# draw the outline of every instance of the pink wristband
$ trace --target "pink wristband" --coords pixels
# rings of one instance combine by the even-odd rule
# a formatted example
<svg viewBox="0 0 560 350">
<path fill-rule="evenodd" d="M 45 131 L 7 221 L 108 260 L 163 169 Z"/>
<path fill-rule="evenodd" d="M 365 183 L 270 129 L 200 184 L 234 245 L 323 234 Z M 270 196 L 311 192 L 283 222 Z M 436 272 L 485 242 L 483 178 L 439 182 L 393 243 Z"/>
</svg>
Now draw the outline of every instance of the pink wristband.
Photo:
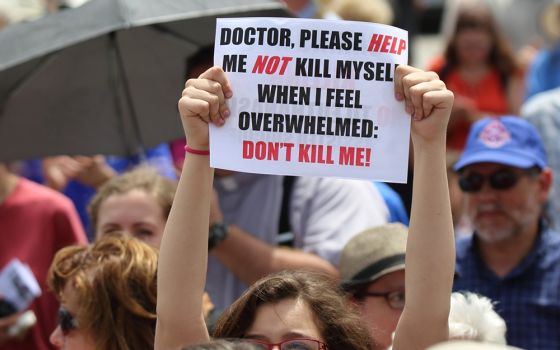
<svg viewBox="0 0 560 350">
<path fill-rule="evenodd" d="M 198 155 L 206 156 L 210 154 L 209 150 L 201 150 L 190 148 L 187 144 L 185 147 L 185 152 L 193 154 Z"/>
</svg>

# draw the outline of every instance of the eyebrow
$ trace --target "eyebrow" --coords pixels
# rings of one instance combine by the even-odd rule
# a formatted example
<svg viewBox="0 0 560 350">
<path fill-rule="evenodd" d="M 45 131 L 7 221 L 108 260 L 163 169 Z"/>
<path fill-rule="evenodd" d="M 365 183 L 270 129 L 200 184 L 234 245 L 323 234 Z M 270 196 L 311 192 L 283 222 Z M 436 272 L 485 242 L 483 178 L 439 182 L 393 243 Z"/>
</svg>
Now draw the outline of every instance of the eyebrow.
<svg viewBox="0 0 560 350">
<path fill-rule="evenodd" d="M 305 338 L 314 339 L 316 338 L 299 332 L 287 332 L 289 333 L 284 333 L 281 337 L 281 339 L 285 340 L 286 339 Z M 242 337 L 248 339 L 263 340 L 267 341 L 271 340 L 267 336 L 259 334 L 249 334 Z"/>
</svg>

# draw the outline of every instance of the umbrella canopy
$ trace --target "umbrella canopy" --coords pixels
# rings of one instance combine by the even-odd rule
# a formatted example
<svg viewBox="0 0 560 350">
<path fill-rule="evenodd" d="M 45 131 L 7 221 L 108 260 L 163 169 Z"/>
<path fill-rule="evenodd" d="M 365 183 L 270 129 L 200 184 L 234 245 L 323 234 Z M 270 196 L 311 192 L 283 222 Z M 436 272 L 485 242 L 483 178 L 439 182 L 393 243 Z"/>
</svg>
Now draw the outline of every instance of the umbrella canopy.
<svg viewBox="0 0 560 350">
<path fill-rule="evenodd" d="M 12 25 L 0 31 L 0 151 L 0 162 L 61 154 L 111 154 L 122 155 L 138 153 L 142 149 L 183 136 L 176 107 L 185 79 L 186 59 L 200 47 L 213 44 L 215 33 L 215 18 L 220 17 L 263 16 L 291 16 L 285 6 L 279 1 L 271 0 L 93 0 L 78 8 L 59 12 L 31 22 Z"/>
</svg>

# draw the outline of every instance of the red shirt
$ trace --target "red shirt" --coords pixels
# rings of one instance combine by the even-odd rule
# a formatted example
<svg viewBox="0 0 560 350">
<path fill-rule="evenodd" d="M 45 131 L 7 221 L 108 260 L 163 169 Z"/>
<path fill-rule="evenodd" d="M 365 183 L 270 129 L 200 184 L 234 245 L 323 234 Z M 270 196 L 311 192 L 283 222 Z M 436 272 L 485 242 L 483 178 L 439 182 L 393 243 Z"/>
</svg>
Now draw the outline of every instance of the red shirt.
<svg viewBox="0 0 560 350">
<path fill-rule="evenodd" d="M 488 115 L 502 115 L 507 114 L 509 109 L 506 90 L 497 69 L 491 69 L 478 81 L 474 83 L 464 80 L 461 76 L 458 71 L 451 69 L 444 78 L 447 88 L 453 92 L 456 96 L 462 96 L 470 99 L 474 104 L 478 111 Z M 463 150 L 470 127 L 470 123 L 465 121 L 457 126 L 452 134 L 448 135 L 448 148 Z M 429 69 L 434 71 L 440 73 L 445 63 L 444 58 L 438 58 L 431 64 Z"/>
<path fill-rule="evenodd" d="M 48 270 L 55 254 L 60 248 L 77 243 L 83 244 L 87 243 L 86 235 L 73 205 L 70 200 L 59 193 L 20 177 L 14 190 L 0 206 L 0 269 L 13 259 L 17 257 L 23 262 L 29 265 L 38 281 L 43 293 L 31 306 L 37 317 L 37 323 L 22 341 L 12 341 L 0 346 L 0 350 L 50 350 L 55 348 L 50 345 L 48 338 L 57 325 L 57 315 L 58 303 L 52 293 L 48 290 L 46 279 Z"/>
</svg>

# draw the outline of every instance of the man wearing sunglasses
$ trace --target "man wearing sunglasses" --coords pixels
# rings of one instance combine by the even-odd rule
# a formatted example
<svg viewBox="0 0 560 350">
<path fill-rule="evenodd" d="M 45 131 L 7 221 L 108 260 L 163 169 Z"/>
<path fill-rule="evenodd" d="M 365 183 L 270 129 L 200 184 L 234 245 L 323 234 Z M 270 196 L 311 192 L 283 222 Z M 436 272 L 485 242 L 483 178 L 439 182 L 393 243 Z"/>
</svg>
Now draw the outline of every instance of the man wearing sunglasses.
<svg viewBox="0 0 560 350">
<path fill-rule="evenodd" d="M 465 196 L 467 215 L 475 230 L 473 236 L 458 239 L 455 290 L 466 290 L 482 294 L 497 302 L 497 311 L 506 321 L 508 343 L 526 349 L 560 349 L 560 256 L 560 233 L 550 230 L 542 213 L 552 185 L 552 173 L 549 168 L 541 139 L 536 130 L 531 124 L 517 117 L 506 116 L 498 118 L 484 118 L 472 126 L 464 152 L 454 168 L 459 173 L 459 185 Z"/>
</svg>

